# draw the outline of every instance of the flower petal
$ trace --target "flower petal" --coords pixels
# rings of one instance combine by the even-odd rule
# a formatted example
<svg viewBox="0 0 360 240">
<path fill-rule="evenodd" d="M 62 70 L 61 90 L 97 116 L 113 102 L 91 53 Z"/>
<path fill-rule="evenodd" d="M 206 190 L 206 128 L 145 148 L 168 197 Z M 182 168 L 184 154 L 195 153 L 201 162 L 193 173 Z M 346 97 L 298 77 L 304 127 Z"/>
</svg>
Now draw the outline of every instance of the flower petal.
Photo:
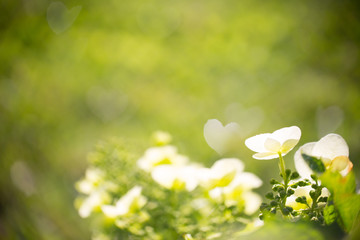
<svg viewBox="0 0 360 240">
<path fill-rule="evenodd" d="M 244 189 L 248 189 L 257 188 L 261 186 L 262 184 L 262 180 L 254 174 L 249 172 L 245 172 L 238 174 L 230 184 L 228 187 L 230 188 L 234 188 L 238 186 L 240 186 Z"/>
<path fill-rule="evenodd" d="M 152 178 L 159 184 L 166 188 L 170 189 L 172 186 L 177 174 L 177 171 L 175 167 L 168 165 L 161 165 L 156 167 L 155 167 L 153 171 L 151 173 Z"/>
<path fill-rule="evenodd" d="M 310 175 L 314 173 L 313 172 L 303 158 L 301 154 L 304 153 L 310 155 L 316 143 L 314 142 L 310 142 L 312 143 L 308 143 L 300 147 L 296 152 L 294 156 L 295 167 L 297 171 L 303 179 L 304 178 L 311 179 Z"/>
<path fill-rule="evenodd" d="M 347 167 L 339 173 L 343 176 L 346 176 L 351 170 L 353 168 L 353 164 L 350 160 L 349 163 Z"/>
<path fill-rule="evenodd" d="M 260 160 L 267 160 L 277 158 L 280 156 L 276 153 L 268 152 L 264 152 L 262 153 L 257 153 L 252 156 L 254 158 Z"/>
<path fill-rule="evenodd" d="M 109 205 L 103 205 L 102 204 L 101 209 L 106 217 L 111 218 L 116 218 L 119 214 L 118 210 L 115 206 Z"/>
<path fill-rule="evenodd" d="M 324 158 L 333 159 L 338 156 L 349 156 L 349 149 L 347 144 L 343 138 L 340 135 L 332 133 L 325 136 L 318 141 L 315 145 L 312 151 L 311 155 Z"/>
<path fill-rule="evenodd" d="M 284 154 L 285 154 L 292 150 L 296 145 L 299 141 L 299 139 L 289 139 L 287 140 L 283 143 L 283 144 L 281 148 L 281 152 Z"/>
<path fill-rule="evenodd" d="M 268 152 L 264 145 L 266 140 L 272 135 L 269 133 L 264 133 L 266 134 L 261 134 L 251 137 L 247 139 L 246 138 L 245 144 L 248 148 L 255 152 Z"/>
<path fill-rule="evenodd" d="M 244 210 L 245 214 L 250 215 L 251 215 L 256 212 L 259 208 L 262 202 L 262 198 L 257 194 L 249 191 L 247 192 L 245 192 L 242 197 L 244 198 L 245 204 L 245 208 Z"/>
<path fill-rule="evenodd" d="M 331 165 L 330 168 L 335 171 L 339 171 L 340 172 L 344 170 L 348 167 L 350 161 L 348 157 L 346 156 L 337 156 L 331 161 Z"/>
<path fill-rule="evenodd" d="M 236 158 L 225 158 L 215 162 L 211 168 L 211 171 L 214 176 L 216 175 L 217 176 L 220 178 L 221 178 L 227 174 L 234 171 L 237 172 L 242 172 L 244 168 L 244 165 L 242 161 Z"/>
<path fill-rule="evenodd" d="M 281 150 L 281 146 L 280 142 L 276 140 L 271 138 L 267 138 L 265 141 L 264 145 L 265 147 L 268 151 L 268 152 L 277 153 Z"/>
<path fill-rule="evenodd" d="M 301 131 L 299 127 L 295 126 L 290 126 L 292 127 L 287 127 L 277 130 L 270 135 L 272 135 L 271 137 L 278 141 L 282 144 L 287 140 L 290 139 L 295 139 L 299 140 L 301 136 Z"/>
</svg>

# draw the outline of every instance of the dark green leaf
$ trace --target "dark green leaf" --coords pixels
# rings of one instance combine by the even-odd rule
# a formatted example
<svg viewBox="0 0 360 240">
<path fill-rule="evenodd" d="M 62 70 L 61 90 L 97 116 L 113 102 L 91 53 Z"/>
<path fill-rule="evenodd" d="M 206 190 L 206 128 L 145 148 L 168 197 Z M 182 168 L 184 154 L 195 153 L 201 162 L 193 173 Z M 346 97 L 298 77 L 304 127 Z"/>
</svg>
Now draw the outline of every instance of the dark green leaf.
<svg viewBox="0 0 360 240">
<path fill-rule="evenodd" d="M 325 166 L 322 161 L 318 158 L 302 153 L 303 154 L 301 154 L 303 158 L 310 168 L 314 171 L 318 173 L 322 173 L 325 172 L 326 169 Z"/>
</svg>

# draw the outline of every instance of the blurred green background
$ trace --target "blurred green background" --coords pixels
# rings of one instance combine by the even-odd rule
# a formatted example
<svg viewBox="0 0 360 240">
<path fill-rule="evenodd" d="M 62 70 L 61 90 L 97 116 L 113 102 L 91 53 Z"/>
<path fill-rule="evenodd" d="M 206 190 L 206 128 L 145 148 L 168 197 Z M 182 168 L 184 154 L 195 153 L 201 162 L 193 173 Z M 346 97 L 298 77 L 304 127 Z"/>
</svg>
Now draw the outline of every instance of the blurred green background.
<svg viewBox="0 0 360 240">
<path fill-rule="evenodd" d="M 79 1 L 71 0 L 60 2 L 41 0 L 0 0 L 0 239 L 90 239 L 90 228 L 87 221 L 79 217 L 72 203 L 77 195 L 73 183 L 83 176 L 87 163 L 86 156 L 99 141 L 115 136 L 137 143 L 141 154 L 150 144 L 148 140 L 152 132 L 159 129 L 170 132 L 181 153 L 190 156 L 191 160 L 204 163 L 208 166 L 221 157 L 207 145 L 203 136 L 203 127 L 208 119 L 216 118 L 225 123 L 237 121 L 244 131 L 237 144 L 227 156 L 240 157 L 246 164 L 246 170 L 254 172 L 265 181 L 277 174 L 277 164 L 273 161 L 257 161 L 251 158 L 252 152 L 244 146 L 243 140 L 257 133 L 270 132 L 282 127 L 297 125 L 302 129 L 302 138 L 299 144 L 317 140 L 328 132 L 338 132 L 348 141 L 355 172 L 359 175 L 360 139 L 360 24 L 359 5 L 354 1 L 321 0 L 317 1 L 269 1 L 229 0 L 225 1 L 205 0 L 194 1 L 186 0 Z M 293 151 L 286 159 L 288 167 L 293 167 Z M 265 183 L 260 192 L 264 192 L 270 187 Z"/>
</svg>

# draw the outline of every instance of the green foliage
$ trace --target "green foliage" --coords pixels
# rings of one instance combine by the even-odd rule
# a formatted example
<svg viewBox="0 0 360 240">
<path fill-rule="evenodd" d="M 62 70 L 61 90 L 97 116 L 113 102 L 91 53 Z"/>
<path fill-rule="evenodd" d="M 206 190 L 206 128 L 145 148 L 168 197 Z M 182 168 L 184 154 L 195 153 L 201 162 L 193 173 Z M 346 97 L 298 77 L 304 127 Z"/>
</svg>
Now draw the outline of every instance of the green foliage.
<svg viewBox="0 0 360 240">
<path fill-rule="evenodd" d="M 306 240 L 310 239 L 315 240 L 325 240 L 324 236 L 321 231 L 312 224 L 310 222 L 301 220 L 295 222 L 291 222 L 278 215 L 268 215 L 264 219 L 265 223 L 264 226 L 252 235 L 250 236 L 245 236 L 239 239 L 243 240 L 262 239 L 293 239 Z"/>
<path fill-rule="evenodd" d="M 137 138 L 137 145 L 143 149 L 147 143 L 147 137 L 156 127 L 173 132 L 181 149 L 195 159 L 210 164 L 219 157 L 203 140 L 202 126 L 209 118 L 218 117 L 226 121 L 237 121 L 246 130 L 242 139 L 256 129 L 264 130 L 294 122 L 300 123 L 308 139 L 315 139 L 319 132 L 330 130 L 333 118 L 323 114 L 329 105 L 337 105 L 347 118 L 336 131 L 346 134 L 354 159 L 360 159 L 359 124 L 359 93 L 360 63 L 359 6 L 357 1 L 290 1 L 263 1 L 243 0 L 217 1 L 211 0 L 189 1 L 140 0 L 124 1 L 112 0 L 62 1 L 69 10 L 80 5 L 82 9 L 73 24 L 61 34 L 56 34 L 49 25 L 46 15 L 50 4 L 56 1 L 37 1 L 3 0 L 0 9 L 0 190 L 0 210 L 1 236 L 6 239 L 89 239 L 91 229 L 73 208 L 73 201 L 76 196 L 72 183 L 81 177 L 87 165 L 86 155 L 99 139 L 107 139 L 115 135 L 125 137 L 127 142 Z M 266 179 L 274 177 L 271 163 L 252 161 L 237 140 L 229 156 L 235 155 L 246 161 L 251 170 Z M 29 197 L 15 182 L 30 183 L 29 178 L 15 172 L 13 166 L 18 161 L 26 162 L 36 191 Z M 324 118 L 327 128 L 317 123 Z M 263 114 L 253 114 L 254 107 Z M 360 171 L 355 163 L 354 172 Z"/>
<path fill-rule="evenodd" d="M 82 208 L 91 197 L 92 192 L 86 194 L 87 188 L 82 187 L 81 182 L 88 181 L 94 188 L 90 191 L 110 194 L 110 201 L 106 198 L 96 206 L 90 206 L 90 217 L 93 222 L 93 237 L 96 238 L 100 234 L 108 238 L 161 240 L 170 239 L 182 239 L 183 235 L 188 239 L 230 239 L 244 231 L 251 232 L 256 227 L 251 227 L 252 219 L 243 213 L 243 205 L 237 205 L 228 206 L 221 202 L 215 201 L 209 198 L 207 190 L 197 188 L 190 193 L 184 189 L 167 189 L 155 182 L 150 173 L 140 169 L 137 163 L 139 156 L 131 145 L 120 139 L 114 139 L 98 144 L 95 151 L 89 154 L 90 169 L 97 171 L 97 175 L 86 173 L 86 177 L 77 184 L 79 192 L 86 193 L 79 196 L 78 205 L 80 216 Z M 146 198 L 146 204 L 140 208 L 131 208 L 128 213 L 113 218 L 107 215 L 102 207 L 111 205 L 116 206 L 121 199 L 135 186 L 141 186 L 141 195 Z"/>
<path fill-rule="evenodd" d="M 293 181 L 291 185 L 289 180 L 299 176 L 297 172 L 292 172 L 288 168 L 286 171 L 286 176 L 284 180 L 284 183 L 280 183 L 274 179 L 269 182 L 274 186 L 272 188 L 273 192 L 268 193 L 264 196 L 268 199 L 273 200 L 268 204 L 263 202 L 260 208 L 261 213 L 260 215 L 260 219 L 264 219 L 269 215 L 274 215 L 280 213 L 285 217 L 294 218 L 298 218 L 298 217 L 320 223 L 320 224 L 324 224 L 324 209 L 325 205 L 323 203 L 327 204 L 328 198 L 326 197 L 321 197 L 323 186 L 317 182 L 312 185 L 308 179 L 303 180 Z M 309 193 L 311 200 L 311 205 L 308 204 L 308 200 L 306 196 L 298 196 L 295 200 L 296 202 L 308 207 L 306 209 L 298 210 L 294 210 L 293 207 L 287 206 L 286 202 L 288 198 L 293 195 L 298 187 L 303 187 L 311 185 L 312 189 Z M 328 221 L 330 216 L 326 216 Z M 325 214 L 329 214 L 329 210 L 328 212 Z"/>
<path fill-rule="evenodd" d="M 360 212 L 360 196 L 355 192 L 356 186 L 355 177 L 353 172 L 351 172 L 344 177 L 337 172 L 327 171 L 320 178 L 324 186 L 326 186 L 330 191 L 332 195 L 333 204 L 335 209 L 332 211 L 336 211 L 339 217 L 340 217 L 339 222 L 340 224 L 346 232 L 351 232 L 360 222 L 359 216 Z"/>
</svg>

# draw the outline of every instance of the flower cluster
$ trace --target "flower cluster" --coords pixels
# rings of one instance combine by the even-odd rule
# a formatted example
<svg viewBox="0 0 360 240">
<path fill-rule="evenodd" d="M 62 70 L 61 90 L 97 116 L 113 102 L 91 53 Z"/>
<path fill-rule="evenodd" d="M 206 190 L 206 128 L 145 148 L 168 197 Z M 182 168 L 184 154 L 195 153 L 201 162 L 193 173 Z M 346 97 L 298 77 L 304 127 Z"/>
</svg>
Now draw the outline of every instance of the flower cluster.
<svg viewBox="0 0 360 240">
<path fill-rule="evenodd" d="M 117 186 L 113 182 L 107 181 L 104 178 L 105 173 L 97 168 L 89 168 L 86 172 L 85 178 L 76 183 L 76 189 L 81 193 L 85 195 L 77 199 L 77 203 L 79 210 L 79 215 L 84 218 L 89 217 L 92 212 L 97 209 L 100 209 L 103 204 L 109 203 L 111 198 L 109 193 L 116 190 Z"/>
<path fill-rule="evenodd" d="M 262 184 L 262 180 L 252 173 L 247 172 L 243 172 L 244 164 L 239 159 L 233 158 L 229 158 L 227 159 L 222 159 L 215 162 L 211 168 L 204 168 L 200 169 L 198 174 L 200 177 L 201 183 L 210 198 L 215 201 L 223 204 L 227 207 L 235 206 L 243 210 L 246 214 L 250 215 L 257 211 L 261 203 L 261 197 L 257 194 L 251 191 L 252 189 L 260 187 Z"/>
<path fill-rule="evenodd" d="M 294 172 L 285 168 L 284 156 L 293 149 L 300 139 L 301 133 L 300 129 L 295 126 L 280 129 L 272 133 L 268 133 L 257 135 L 246 140 L 245 145 L 250 149 L 256 152 L 253 156 L 255 159 L 264 160 L 279 158 L 279 163 L 280 175 L 283 179 L 282 183 L 272 178 L 270 182 L 273 190 L 264 196 L 272 201 L 269 203 L 262 203 L 260 219 L 262 219 L 270 213 L 275 214 L 278 212 L 295 220 L 301 218 L 305 218 L 322 223 L 333 223 L 329 221 L 325 218 L 330 218 L 324 208 L 330 204 L 329 200 L 331 197 L 330 191 L 324 186 L 323 186 L 317 176 L 327 171 L 337 172 L 344 177 L 351 171 L 353 165 L 349 159 L 349 149 L 344 139 L 339 134 L 328 134 L 316 142 L 307 143 L 298 149 L 294 156 L 296 171 Z"/>
<path fill-rule="evenodd" d="M 127 154 L 121 155 L 122 149 L 100 149 L 95 158 L 96 164 L 87 170 L 85 178 L 76 183 L 76 189 L 87 197 L 80 197 L 77 204 L 80 216 L 85 218 L 94 215 L 94 219 L 102 219 L 101 228 L 94 231 L 93 239 L 121 237 L 126 239 L 128 234 L 146 239 L 174 239 L 180 235 L 189 236 L 189 234 L 197 239 L 212 239 L 216 236 L 227 237 L 226 233 L 218 230 L 219 228 L 236 223 L 238 233 L 243 230 L 247 232 L 259 226 L 251 216 L 260 209 L 261 197 L 252 190 L 261 187 L 263 181 L 254 174 L 244 171 L 244 163 L 236 158 L 226 158 L 215 161 L 211 167 L 205 167 L 198 163 L 191 162 L 188 157 L 179 153 L 177 147 L 170 145 L 171 136 L 164 132 L 157 132 L 153 135 L 155 145 L 147 149 L 140 157 L 126 161 Z M 170 220 L 176 218 L 176 222 Z M 131 170 L 132 175 L 128 175 Z"/>
<path fill-rule="evenodd" d="M 86 172 L 84 179 L 77 182 L 75 187 L 81 194 L 75 202 L 81 217 L 86 218 L 90 216 L 94 217 L 97 226 L 94 230 L 93 239 L 146 239 L 150 240 L 175 239 L 182 237 L 186 239 L 232 239 L 237 236 L 251 232 L 264 224 L 263 220 L 278 216 L 291 221 L 302 219 L 328 225 L 338 219 L 345 231 L 352 230 L 360 209 L 360 203 L 353 209 L 348 207 L 351 201 L 360 202 L 360 195 L 355 192 L 356 185 L 352 170 L 353 165 L 349 158 L 349 149 L 345 141 L 340 135 L 332 133 L 325 136 L 317 142 L 306 143 L 297 150 L 294 156 L 296 171 L 286 168 L 284 157 L 300 142 L 301 130 L 296 126 L 290 126 L 268 133 L 260 134 L 246 139 L 245 146 L 254 151 L 253 158 L 260 160 L 278 159 L 281 180 L 270 179 L 271 191 L 264 196 L 270 201 L 262 202 L 262 197 L 253 190 L 262 186 L 262 180 L 253 173 L 246 172 L 244 162 L 237 158 L 223 158 L 216 161 L 209 167 L 193 162 L 186 156 L 179 153 L 177 147 L 170 144 L 172 138 L 170 134 L 159 131 L 153 134 L 154 145 L 136 157 L 119 143 L 103 145 L 91 156 L 92 165 Z M 260 208 L 260 220 L 252 217 Z"/>
</svg>

